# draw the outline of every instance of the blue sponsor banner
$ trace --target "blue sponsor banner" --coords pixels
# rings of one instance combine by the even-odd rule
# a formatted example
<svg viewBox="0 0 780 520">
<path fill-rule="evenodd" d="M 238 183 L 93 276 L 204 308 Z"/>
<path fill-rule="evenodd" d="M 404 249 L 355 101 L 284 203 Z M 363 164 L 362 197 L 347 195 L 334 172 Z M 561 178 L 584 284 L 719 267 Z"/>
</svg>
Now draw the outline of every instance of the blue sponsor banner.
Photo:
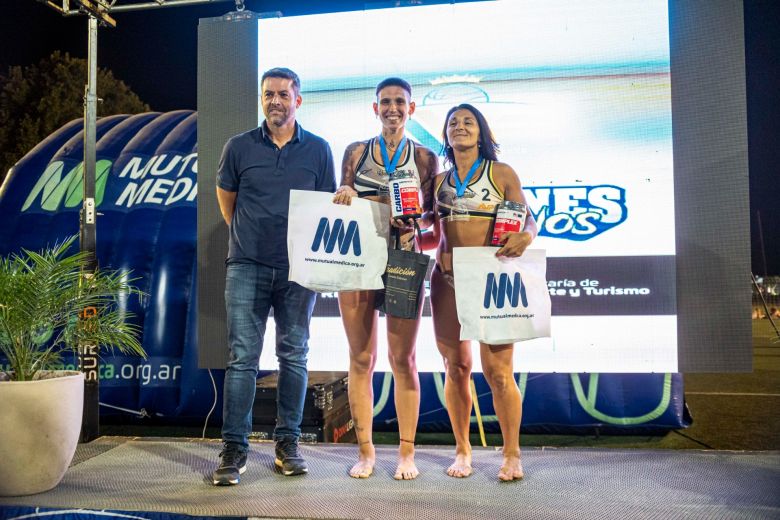
<svg viewBox="0 0 780 520">
<path fill-rule="evenodd" d="M 596 428 L 603 432 L 657 432 L 690 426 L 690 418 L 687 414 L 683 394 L 682 374 L 555 374 L 517 373 L 514 378 L 523 398 L 523 417 L 521 430 L 528 433 L 563 433 Z M 445 403 L 444 388 L 444 375 L 440 373 L 420 373 L 421 392 L 425 399 L 421 406 L 418 430 L 428 432 L 447 432 L 452 430 Z M 375 397 L 374 428 L 379 431 L 397 431 L 397 417 L 392 395 L 393 380 L 391 374 L 375 374 L 373 384 Z M 488 433 L 499 433 L 500 429 L 489 386 L 483 375 L 473 374 L 483 426 Z M 473 413 L 471 417 L 472 432 L 477 432 L 477 417 Z"/>
</svg>

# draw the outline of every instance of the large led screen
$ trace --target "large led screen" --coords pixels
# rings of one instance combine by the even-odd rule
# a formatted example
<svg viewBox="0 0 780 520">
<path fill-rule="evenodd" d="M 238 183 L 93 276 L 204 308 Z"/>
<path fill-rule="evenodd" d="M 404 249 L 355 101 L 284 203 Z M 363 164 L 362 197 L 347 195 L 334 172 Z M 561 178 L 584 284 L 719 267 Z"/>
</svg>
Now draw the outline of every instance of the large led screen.
<svg viewBox="0 0 780 520">
<path fill-rule="evenodd" d="M 411 82 L 417 109 L 405 128 L 409 137 L 440 153 L 444 115 L 450 107 L 466 101 L 483 111 L 501 148 L 499 159 L 511 165 L 518 173 L 540 232 L 532 247 L 546 250 L 548 283 L 552 301 L 552 337 L 518 343 L 515 348 L 515 367 L 522 372 L 676 372 L 678 367 L 675 280 L 675 234 L 668 12 L 666 0 L 581 1 L 528 0 L 465 3 L 259 19 L 258 24 L 258 73 L 275 66 L 290 67 L 301 76 L 303 104 L 296 114 L 303 127 L 326 138 L 333 149 L 337 173 L 347 144 L 377 135 L 381 131 L 372 109 L 375 84 L 386 76 L 400 76 Z M 313 370 L 344 370 L 348 365 L 348 349 L 334 293 L 319 296 L 312 324 L 309 368 Z M 442 364 L 435 342 L 427 300 L 416 349 L 420 371 L 442 371 Z M 387 370 L 385 327 L 381 321 L 378 370 Z M 264 348 L 260 367 L 275 368 L 274 348 Z M 266 345 L 274 345 L 273 327 L 267 327 Z"/>
</svg>

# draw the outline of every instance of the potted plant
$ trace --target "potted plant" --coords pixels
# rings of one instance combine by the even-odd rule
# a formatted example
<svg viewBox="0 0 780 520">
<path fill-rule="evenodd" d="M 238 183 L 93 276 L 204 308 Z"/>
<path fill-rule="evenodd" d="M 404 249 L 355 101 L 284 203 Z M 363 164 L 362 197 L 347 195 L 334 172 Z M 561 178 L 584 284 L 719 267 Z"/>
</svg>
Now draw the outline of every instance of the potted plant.
<svg viewBox="0 0 780 520">
<path fill-rule="evenodd" d="M 82 372 L 59 370 L 63 353 L 75 353 L 80 345 L 90 345 L 146 356 L 138 340 L 139 328 L 125 321 L 128 315 L 121 303 L 131 294 L 141 294 L 131 284 L 126 271 L 97 271 L 91 276 L 85 276 L 89 258 L 87 253 L 67 254 L 76 236 L 40 252 L 26 251 L 0 258 L 0 352 L 7 360 L 7 371 L 0 365 L 0 496 L 26 495 L 45 491 L 57 485 L 70 464 L 78 442 L 82 418 L 84 381 Z"/>
</svg>

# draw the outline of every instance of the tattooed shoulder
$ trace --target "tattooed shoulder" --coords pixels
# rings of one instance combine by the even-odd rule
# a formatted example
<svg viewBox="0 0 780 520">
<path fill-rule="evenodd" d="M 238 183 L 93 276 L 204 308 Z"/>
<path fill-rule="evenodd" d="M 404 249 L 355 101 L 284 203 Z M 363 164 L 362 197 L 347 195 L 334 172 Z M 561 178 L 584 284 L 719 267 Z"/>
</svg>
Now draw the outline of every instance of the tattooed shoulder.
<svg viewBox="0 0 780 520">
<path fill-rule="evenodd" d="M 353 186 L 355 175 L 355 170 L 356 162 L 359 158 L 365 148 L 367 141 L 358 141 L 349 144 L 345 150 L 342 162 L 342 179 L 341 184 L 346 185 Z"/>
<path fill-rule="evenodd" d="M 361 151 L 368 144 L 364 141 L 357 141 L 348 145 L 345 151 L 345 157 L 350 157 L 354 155 L 357 151 Z"/>
<path fill-rule="evenodd" d="M 439 161 L 437 155 L 427 148 L 425 148 L 424 164 L 426 165 L 426 169 L 430 178 L 434 178 L 438 174 L 439 170 Z"/>
</svg>

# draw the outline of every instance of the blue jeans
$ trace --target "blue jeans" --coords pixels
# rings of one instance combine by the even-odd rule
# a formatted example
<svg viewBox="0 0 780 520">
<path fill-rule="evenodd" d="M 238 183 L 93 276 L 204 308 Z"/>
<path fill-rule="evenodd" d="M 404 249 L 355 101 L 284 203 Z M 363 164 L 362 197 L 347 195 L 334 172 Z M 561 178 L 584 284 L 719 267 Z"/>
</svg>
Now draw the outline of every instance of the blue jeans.
<svg viewBox="0 0 780 520">
<path fill-rule="evenodd" d="M 275 440 L 299 438 L 307 381 L 307 358 L 310 320 L 315 302 L 315 293 L 287 280 L 289 271 L 256 264 L 228 264 L 225 291 L 228 337 L 230 355 L 224 380 L 222 441 L 236 443 L 248 448 L 248 436 L 252 429 L 252 409 L 255 397 L 257 372 L 267 320 L 272 307 L 276 324 L 276 353 L 279 363 L 279 372 L 277 392 L 277 420 L 274 436 Z"/>
</svg>

